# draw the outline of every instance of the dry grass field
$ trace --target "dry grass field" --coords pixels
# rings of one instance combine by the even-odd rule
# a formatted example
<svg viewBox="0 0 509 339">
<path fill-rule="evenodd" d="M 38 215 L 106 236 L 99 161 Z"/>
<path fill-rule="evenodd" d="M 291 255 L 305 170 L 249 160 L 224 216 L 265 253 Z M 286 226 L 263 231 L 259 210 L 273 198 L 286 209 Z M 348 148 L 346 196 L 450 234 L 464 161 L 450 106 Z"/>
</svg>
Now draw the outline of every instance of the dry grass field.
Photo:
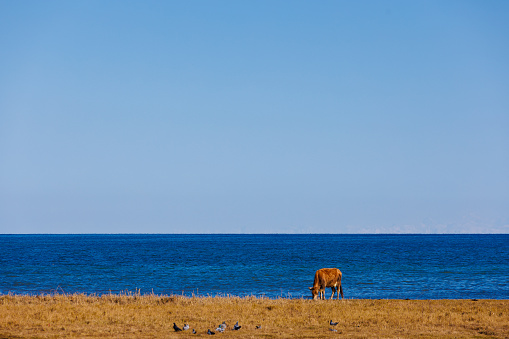
<svg viewBox="0 0 509 339">
<path fill-rule="evenodd" d="M 509 300 L 338 300 L 317 301 L 298 299 L 280 299 L 225 297 L 194 297 L 146 295 L 119 295 L 89 296 L 75 295 L 54 295 L 26 296 L 6 295 L 0 296 L 0 338 L 68 338 L 77 337 L 100 338 L 156 338 L 201 337 L 206 336 L 207 329 L 215 330 L 224 320 L 228 325 L 227 331 L 215 335 L 227 338 L 336 338 L 344 337 L 361 338 L 433 338 L 509 338 Z M 173 322 L 182 327 L 184 323 L 190 324 L 191 330 L 176 333 L 173 329 Z M 239 331 L 233 331 L 232 327 L 238 321 L 242 327 Z M 328 324 L 331 319 L 340 323 L 333 327 Z M 190 332 L 193 327 L 198 332 L 194 335 Z"/>
</svg>

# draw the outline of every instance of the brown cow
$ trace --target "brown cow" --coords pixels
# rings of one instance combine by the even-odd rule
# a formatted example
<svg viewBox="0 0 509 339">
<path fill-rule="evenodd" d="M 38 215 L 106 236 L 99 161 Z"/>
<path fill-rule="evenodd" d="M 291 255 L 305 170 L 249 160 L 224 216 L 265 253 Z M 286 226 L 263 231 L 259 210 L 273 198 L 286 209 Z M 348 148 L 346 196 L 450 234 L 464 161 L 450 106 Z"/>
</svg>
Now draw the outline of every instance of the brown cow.
<svg viewBox="0 0 509 339">
<path fill-rule="evenodd" d="M 342 298 L 344 298 L 342 286 L 341 284 L 342 274 L 340 270 L 336 268 L 323 268 L 316 271 L 314 279 L 313 287 L 309 287 L 312 293 L 313 300 L 317 300 L 318 294 L 320 294 L 320 299 L 325 299 L 325 287 L 331 287 L 332 291 L 331 299 L 333 299 L 335 291 L 337 294 L 337 298 L 339 301 L 339 294 L 340 292 Z M 338 292 L 339 287 L 339 293 Z"/>
</svg>

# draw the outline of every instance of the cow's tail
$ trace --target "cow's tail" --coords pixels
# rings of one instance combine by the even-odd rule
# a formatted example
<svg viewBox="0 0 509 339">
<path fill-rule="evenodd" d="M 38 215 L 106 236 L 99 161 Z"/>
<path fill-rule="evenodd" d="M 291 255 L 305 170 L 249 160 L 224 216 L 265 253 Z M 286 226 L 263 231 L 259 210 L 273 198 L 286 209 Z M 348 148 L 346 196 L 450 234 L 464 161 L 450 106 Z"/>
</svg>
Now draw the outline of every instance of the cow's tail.
<svg viewBox="0 0 509 339">
<path fill-rule="evenodd" d="M 344 299 L 343 288 L 342 289 L 342 284 L 340 284 L 339 289 L 342 299 Z"/>
</svg>

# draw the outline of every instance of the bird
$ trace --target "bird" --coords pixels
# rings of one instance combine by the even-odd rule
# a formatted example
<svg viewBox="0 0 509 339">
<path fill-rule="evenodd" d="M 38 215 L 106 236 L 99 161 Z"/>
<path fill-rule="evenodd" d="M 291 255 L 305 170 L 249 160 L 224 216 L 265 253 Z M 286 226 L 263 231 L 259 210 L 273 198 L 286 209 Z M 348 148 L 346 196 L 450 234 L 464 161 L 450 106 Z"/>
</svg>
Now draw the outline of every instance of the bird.
<svg viewBox="0 0 509 339">
<path fill-rule="evenodd" d="M 188 324 L 184 324 L 183 329 L 185 331 L 190 329 L 188 328 L 190 328 Z"/>
<path fill-rule="evenodd" d="M 225 322 L 224 322 L 218 326 L 224 330 L 228 327 L 227 326 Z"/>
<path fill-rule="evenodd" d="M 261 329 L 262 326 L 261 325 L 257 325 L 256 328 L 257 329 Z"/>
<path fill-rule="evenodd" d="M 332 328 L 328 329 L 333 332 L 337 332 L 337 330 Z"/>
<path fill-rule="evenodd" d="M 218 327 L 217 329 L 216 327 L 216 331 L 222 333 L 225 331 L 222 327 Z"/>
<path fill-rule="evenodd" d="M 197 333 L 194 328 L 192 331 L 193 334 L 196 334 Z"/>
<path fill-rule="evenodd" d="M 238 324 L 238 321 L 237 321 L 233 328 L 233 330 L 238 330 L 242 327 Z"/>
<path fill-rule="evenodd" d="M 331 326 L 335 326 L 340 322 L 333 322 L 331 319 L 329 323 Z"/>
<path fill-rule="evenodd" d="M 214 335 L 215 333 L 216 332 L 212 332 L 209 328 L 207 334 L 210 335 Z"/>
<path fill-rule="evenodd" d="M 177 332 L 182 331 L 182 329 L 180 329 L 174 322 L 173 327 L 174 331 Z"/>
</svg>

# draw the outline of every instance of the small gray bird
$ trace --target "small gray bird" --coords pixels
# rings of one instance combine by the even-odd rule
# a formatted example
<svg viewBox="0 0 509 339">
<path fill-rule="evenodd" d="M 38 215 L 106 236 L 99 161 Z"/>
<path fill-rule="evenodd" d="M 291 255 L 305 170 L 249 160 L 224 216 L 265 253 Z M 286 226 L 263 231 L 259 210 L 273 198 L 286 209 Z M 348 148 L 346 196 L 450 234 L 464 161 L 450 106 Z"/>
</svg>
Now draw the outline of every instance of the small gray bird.
<svg viewBox="0 0 509 339">
<path fill-rule="evenodd" d="M 337 330 L 332 328 L 328 329 L 333 332 L 337 332 Z"/>
<path fill-rule="evenodd" d="M 190 329 L 188 328 L 190 328 L 188 324 L 185 324 L 183 327 L 184 332 L 185 331 Z"/>
<path fill-rule="evenodd" d="M 182 329 L 180 329 L 174 322 L 173 327 L 174 331 L 177 332 L 182 331 Z"/>
<path fill-rule="evenodd" d="M 233 330 L 238 330 L 242 327 L 238 324 L 238 321 L 237 321 L 233 328 Z"/>
<path fill-rule="evenodd" d="M 216 327 L 216 331 L 222 333 L 225 331 L 222 327 L 218 327 L 217 329 Z"/>
<path fill-rule="evenodd" d="M 257 329 L 261 329 L 262 326 L 261 325 L 257 325 L 256 328 Z"/>
<path fill-rule="evenodd" d="M 209 328 L 207 334 L 210 335 L 215 335 L 215 332 L 212 332 Z"/>
<path fill-rule="evenodd" d="M 329 323 L 331 326 L 335 326 L 340 322 L 333 322 L 331 319 Z"/>
<path fill-rule="evenodd" d="M 224 322 L 218 326 L 224 330 L 228 327 L 227 326 L 225 322 Z"/>
<path fill-rule="evenodd" d="M 193 334 L 196 334 L 197 333 L 194 328 L 192 331 Z"/>
</svg>

